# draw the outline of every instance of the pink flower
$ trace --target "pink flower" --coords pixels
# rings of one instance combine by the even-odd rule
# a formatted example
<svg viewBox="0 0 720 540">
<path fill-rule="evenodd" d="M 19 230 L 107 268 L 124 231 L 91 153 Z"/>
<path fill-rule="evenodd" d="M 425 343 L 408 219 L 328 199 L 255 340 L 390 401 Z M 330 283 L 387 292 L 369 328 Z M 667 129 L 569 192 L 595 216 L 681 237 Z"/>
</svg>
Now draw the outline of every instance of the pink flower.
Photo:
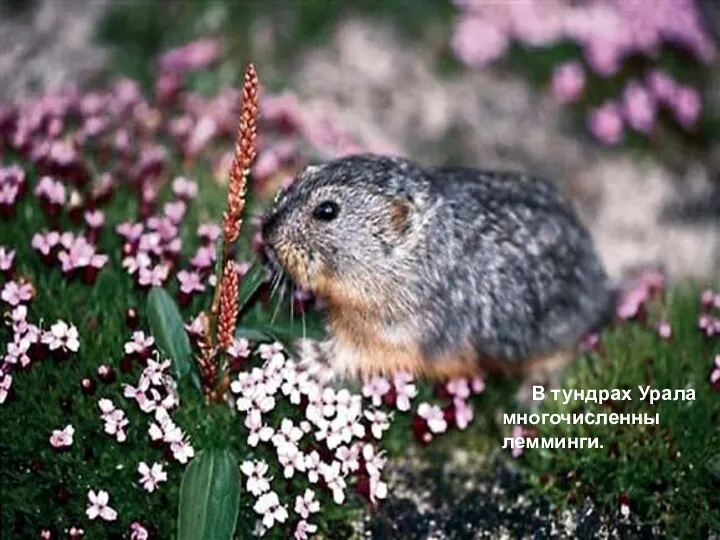
<svg viewBox="0 0 720 540">
<path fill-rule="evenodd" d="M 720 390 L 720 354 L 715 356 L 714 365 L 710 375 L 710 382 L 716 390 Z"/>
<path fill-rule="evenodd" d="M 117 517 L 117 512 L 109 506 L 109 494 L 105 491 L 101 490 L 96 494 L 93 490 L 89 490 L 88 495 L 88 499 L 90 503 L 86 511 L 87 516 L 91 521 L 99 517 L 107 521 L 114 521 Z"/>
<path fill-rule="evenodd" d="M 618 70 L 622 53 L 617 46 L 610 42 L 598 40 L 592 42 L 585 48 L 584 53 L 585 59 L 595 73 L 603 77 L 609 77 L 615 74 Z"/>
<path fill-rule="evenodd" d="M 4 246 L 0 246 L 0 271 L 4 272 L 9 271 L 12 267 L 16 252 Z"/>
<path fill-rule="evenodd" d="M 177 201 L 171 202 L 165 204 L 163 208 L 165 215 L 175 224 L 180 224 L 188 206 L 181 200 Z"/>
<path fill-rule="evenodd" d="M 138 273 L 138 284 L 144 287 L 160 287 L 167 279 L 169 275 L 169 266 L 166 264 L 158 264 L 157 266 L 149 268 L 139 268 Z"/>
<path fill-rule="evenodd" d="M 116 232 L 125 239 L 130 242 L 134 242 L 138 240 L 141 236 L 143 232 L 143 225 L 140 223 L 123 222 L 116 226 Z"/>
<path fill-rule="evenodd" d="M 188 295 L 197 292 L 201 292 L 205 290 L 205 285 L 203 284 L 201 276 L 196 272 L 190 272 L 182 270 L 177 273 L 177 278 L 180 283 L 180 291 Z"/>
<path fill-rule="evenodd" d="M 181 176 L 175 178 L 172 184 L 172 188 L 173 192 L 178 198 L 191 199 L 196 198 L 198 189 L 197 184 L 193 181 Z"/>
<path fill-rule="evenodd" d="M 684 128 L 688 129 L 694 126 L 699 118 L 702 104 L 698 91 L 690 87 L 682 86 L 677 88 L 673 96 L 671 105 L 674 111 L 676 119 Z"/>
<path fill-rule="evenodd" d="M 251 353 L 249 346 L 249 342 L 247 339 L 243 338 L 238 339 L 234 338 L 232 343 L 227 352 L 228 355 L 234 358 L 248 358 Z"/>
<path fill-rule="evenodd" d="M 219 130 L 219 126 L 215 119 L 207 115 L 203 115 L 193 126 L 186 143 L 185 150 L 188 155 L 194 156 L 200 153 L 217 134 Z"/>
<path fill-rule="evenodd" d="M 50 438 L 50 443 L 54 448 L 59 449 L 66 448 L 71 446 L 73 442 L 73 436 L 75 431 L 73 425 L 68 425 L 61 430 L 53 430 L 52 434 Z"/>
<path fill-rule="evenodd" d="M 449 381 L 446 385 L 447 391 L 453 396 L 462 399 L 467 399 L 470 395 L 470 389 L 466 378 L 458 378 Z"/>
<path fill-rule="evenodd" d="M 473 418 L 473 409 L 464 399 L 456 398 L 453 401 L 455 416 L 455 423 L 460 430 L 464 430 L 469 425 Z"/>
<path fill-rule="evenodd" d="M 588 118 L 589 129 L 600 142 L 611 145 L 616 144 L 621 140 L 623 133 L 623 124 L 618 107 L 615 103 L 607 102 L 601 106 L 591 111 Z"/>
<path fill-rule="evenodd" d="M 74 325 L 69 325 L 64 321 L 60 320 L 51 326 L 50 331 L 44 333 L 42 337 L 42 342 L 48 345 L 50 350 L 68 350 L 76 353 L 79 349 L 78 330 Z"/>
<path fill-rule="evenodd" d="M 417 396 L 418 392 L 416 386 L 412 383 L 413 379 L 409 373 L 399 372 L 394 375 L 393 382 L 396 394 L 396 402 L 395 404 L 398 410 L 403 411 L 410 411 L 410 401 Z"/>
<path fill-rule="evenodd" d="M 195 255 L 190 262 L 192 266 L 199 270 L 209 269 L 215 262 L 215 248 L 207 246 L 201 246 L 197 251 Z"/>
<path fill-rule="evenodd" d="M 203 38 L 170 50 L 162 54 L 159 61 L 160 70 L 163 72 L 180 72 L 207 67 L 214 63 L 218 59 L 220 52 L 220 43 L 217 39 Z"/>
<path fill-rule="evenodd" d="M 524 431 L 522 426 L 517 425 L 513 427 L 512 433 L 512 437 L 515 439 L 524 437 Z M 512 457 L 515 458 L 519 457 L 523 452 L 523 448 L 520 448 L 516 445 L 514 443 L 511 452 Z"/>
<path fill-rule="evenodd" d="M 59 205 L 64 205 L 66 197 L 66 193 L 64 185 L 60 182 L 55 180 L 48 176 L 44 176 L 38 183 L 34 191 L 35 195 L 48 201 L 49 203 Z"/>
<path fill-rule="evenodd" d="M 99 210 L 91 210 L 85 212 L 84 216 L 85 220 L 89 227 L 93 229 L 97 229 L 101 227 L 104 223 L 105 219 L 104 213 Z"/>
<path fill-rule="evenodd" d="M 365 384 L 362 388 L 362 393 L 364 397 L 371 399 L 373 405 L 377 407 L 381 405 L 383 396 L 390 391 L 391 387 L 389 381 L 383 377 L 375 377 Z"/>
<path fill-rule="evenodd" d="M 579 62 L 567 62 L 560 65 L 555 68 L 552 76 L 552 88 L 553 94 L 558 101 L 562 103 L 570 103 L 574 102 L 579 98 L 583 91 L 585 86 L 585 75 L 582 66 Z"/>
<path fill-rule="evenodd" d="M 390 424 L 392 417 L 392 413 L 390 415 L 379 409 L 371 411 L 365 411 L 364 416 L 371 424 L 371 432 L 376 439 L 381 439 L 384 431 L 390 428 Z"/>
<path fill-rule="evenodd" d="M 660 70 L 652 70 L 647 76 L 647 82 L 650 89 L 657 100 L 664 103 L 670 104 L 676 91 L 677 86 L 674 80 L 666 73 Z"/>
<path fill-rule="evenodd" d="M 136 353 L 142 355 L 148 352 L 148 351 L 154 344 L 154 340 L 153 336 L 146 336 L 143 331 L 135 331 L 132 335 L 132 339 L 124 344 L 124 350 L 126 354 L 132 354 Z"/>
<path fill-rule="evenodd" d="M 482 393 L 485 389 L 485 385 L 484 381 L 481 377 L 477 376 L 471 380 L 471 388 L 473 392 L 473 393 L 478 394 Z"/>
<path fill-rule="evenodd" d="M 35 292 L 33 287 L 30 282 L 19 283 L 15 281 L 8 281 L 3 288 L 0 294 L 0 298 L 5 302 L 11 306 L 14 307 L 21 303 L 30 301 L 33 297 Z"/>
<path fill-rule="evenodd" d="M 639 132 L 647 134 L 651 131 L 655 120 L 656 105 L 649 92 L 641 85 L 636 81 L 630 81 L 626 86 L 623 97 L 623 113 L 629 124 L 632 128 Z"/>
<path fill-rule="evenodd" d="M 314 534 L 317 530 L 317 525 L 309 523 L 304 519 L 299 521 L 294 532 L 293 536 L 294 540 L 305 540 L 309 538 L 308 534 Z"/>
<path fill-rule="evenodd" d="M 428 427 L 432 433 L 442 433 L 446 431 L 447 427 L 447 423 L 444 416 L 443 410 L 438 406 L 423 402 L 418 407 L 417 414 L 427 422 Z"/>
<path fill-rule="evenodd" d="M 149 534 L 147 530 L 143 525 L 136 521 L 130 525 L 130 540 L 149 540 Z"/>
<path fill-rule="evenodd" d="M 502 56 L 509 44 L 507 33 L 483 18 L 470 16 L 461 18 L 455 27 L 451 42 L 452 47 L 459 59 L 470 67 L 482 67 Z"/>
<path fill-rule="evenodd" d="M 273 438 L 274 430 L 266 424 L 263 425 L 261 411 L 257 409 L 253 409 L 248 412 L 245 421 L 245 426 L 249 429 L 248 444 L 252 447 L 256 447 L 259 441 L 267 442 Z"/>
<path fill-rule="evenodd" d="M 167 481 L 167 474 L 163 469 L 162 464 L 155 462 L 150 468 L 144 461 L 139 463 L 138 468 L 138 472 L 140 475 L 140 482 L 144 489 L 149 492 L 153 492 L 157 487 L 159 483 Z"/>
<path fill-rule="evenodd" d="M 205 223 L 199 225 L 197 231 L 197 236 L 201 239 L 205 240 L 209 242 L 215 242 L 219 237 L 221 233 L 221 229 L 217 224 L 213 223 Z"/>
<path fill-rule="evenodd" d="M 108 399 L 103 398 L 99 400 L 98 405 L 102 412 L 101 418 L 104 422 L 104 429 L 105 433 L 115 436 L 116 440 L 121 443 L 125 441 L 127 437 L 124 429 L 129 423 L 124 411 L 115 408 L 114 404 Z"/>
<path fill-rule="evenodd" d="M 658 324 L 657 329 L 658 335 L 663 339 L 668 340 L 672 335 L 672 327 L 667 321 L 663 321 Z"/>
<path fill-rule="evenodd" d="M 171 449 L 173 456 L 178 462 L 182 464 L 186 464 L 194 455 L 194 449 L 187 440 L 181 440 L 183 441 L 171 443 Z"/>
</svg>

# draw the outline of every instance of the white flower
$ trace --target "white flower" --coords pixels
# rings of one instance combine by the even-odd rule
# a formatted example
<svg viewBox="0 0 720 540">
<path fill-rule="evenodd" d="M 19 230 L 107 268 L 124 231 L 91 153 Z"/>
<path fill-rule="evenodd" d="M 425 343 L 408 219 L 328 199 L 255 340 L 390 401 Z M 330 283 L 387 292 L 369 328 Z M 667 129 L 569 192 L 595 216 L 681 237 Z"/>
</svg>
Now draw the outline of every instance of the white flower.
<svg viewBox="0 0 720 540">
<path fill-rule="evenodd" d="M 288 513 L 284 506 L 280 505 L 279 499 L 276 493 L 271 491 L 260 496 L 253 507 L 256 513 L 263 515 L 262 521 L 264 526 L 269 529 L 273 526 L 276 521 L 282 523 L 286 521 L 288 517 Z"/>
<path fill-rule="evenodd" d="M 382 452 L 378 453 L 375 452 L 375 448 L 370 444 L 365 444 L 363 448 L 363 457 L 365 461 L 365 466 L 368 473 L 371 477 L 380 477 L 386 462 L 386 458 L 382 454 Z"/>
<path fill-rule="evenodd" d="M 257 497 L 270 490 L 270 481 L 273 479 L 264 477 L 268 470 L 268 464 L 264 461 L 244 461 L 241 465 L 240 469 L 243 474 L 248 477 L 246 488 L 250 493 Z"/>
<path fill-rule="evenodd" d="M 144 489 L 149 492 L 153 492 L 161 481 L 162 482 L 167 481 L 167 474 L 163 469 L 162 465 L 156 462 L 150 467 L 144 462 L 140 462 L 138 468 L 138 473 L 141 475 L 140 482 Z"/>
<path fill-rule="evenodd" d="M 446 431 L 447 425 L 442 409 L 436 405 L 431 405 L 427 402 L 423 402 L 419 406 L 417 411 L 419 416 L 425 419 L 431 432 L 434 433 L 442 433 Z"/>
<path fill-rule="evenodd" d="M 463 378 L 457 378 L 451 380 L 447 382 L 446 386 L 447 390 L 452 396 L 463 399 L 467 399 L 470 394 L 470 388 L 468 384 L 467 379 Z"/>
<path fill-rule="evenodd" d="M 279 342 L 275 342 L 271 344 L 260 344 L 257 350 L 259 354 L 263 360 L 270 360 L 274 356 L 279 353 L 283 352 L 283 345 Z"/>
<path fill-rule="evenodd" d="M 319 474 L 321 470 L 323 464 L 317 451 L 314 450 L 310 453 L 305 455 L 305 466 L 309 482 L 313 484 L 318 482 L 319 478 Z"/>
<path fill-rule="evenodd" d="M 79 347 L 78 332 L 76 326 L 69 326 L 66 322 L 61 320 L 52 325 L 49 332 L 44 332 L 42 341 L 47 344 L 50 350 L 56 350 L 60 348 L 74 352 L 78 351 Z"/>
<path fill-rule="evenodd" d="M 387 496 L 387 484 L 379 479 L 381 478 L 377 476 L 370 476 L 369 481 L 369 496 L 372 503 L 376 503 L 377 499 L 385 499 Z"/>
<path fill-rule="evenodd" d="M 131 341 L 126 342 L 124 345 L 124 350 L 126 354 L 141 353 L 153 346 L 154 342 L 154 338 L 151 336 L 145 336 L 144 332 L 140 331 L 135 331 L 132 336 Z"/>
<path fill-rule="evenodd" d="M 178 462 L 182 464 L 186 464 L 188 460 L 194 456 L 194 450 L 187 440 L 183 440 L 183 441 L 171 443 L 170 447 L 174 457 Z"/>
<path fill-rule="evenodd" d="M 335 457 L 340 461 L 343 474 L 347 474 L 358 470 L 360 466 L 359 460 L 360 454 L 359 448 L 357 444 L 350 446 L 340 446 L 335 453 Z"/>
<path fill-rule="evenodd" d="M 97 518 L 98 516 L 107 521 L 114 521 L 117 517 L 117 512 L 108 505 L 109 501 L 109 495 L 106 491 L 101 490 L 96 494 L 93 490 L 89 490 L 88 497 L 90 504 L 86 510 L 86 513 L 89 519 L 93 520 Z"/>
<path fill-rule="evenodd" d="M 376 439 L 381 439 L 384 431 L 389 429 L 392 416 L 379 409 L 371 411 L 365 411 L 364 416 L 371 424 L 371 432 Z"/>
<path fill-rule="evenodd" d="M 103 398 L 99 400 L 98 405 L 102 412 L 101 419 L 105 422 L 104 427 L 104 431 L 110 435 L 114 435 L 118 442 L 124 442 L 127 438 L 124 429 L 129 423 L 124 411 L 115 408 L 114 404 L 109 399 Z"/>
<path fill-rule="evenodd" d="M 333 499 L 336 504 L 342 504 L 345 499 L 345 495 L 344 491 L 346 486 L 345 480 L 341 475 L 341 464 L 337 461 L 333 461 L 332 465 L 322 464 L 321 467 L 321 471 L 324 479 L 328 487 L 333 493 Z"/>
<path fill-rule="evenodd" d="M 315 493 L 310 489 L 306 489 L 303 495 L 296 496 L 295 505 L 295 512 L 300 515 L 303 519 L 307 519 L 311 513 L 316 513 L 320 511 L 320 504 L 315 498 Z"/>
<path fill-rule="evenodd" d="M 245 425 L 250 431 L 248 438 L 248 444 L 253 447 L 257 446 L 258 442 L 261 441 L 266 442 L 272 438 L 274 432 L 272 428 L 262 423 L 262 415 L 258 409 L 252 409 L 248 414 L 245 421 Z"/>
<path fill-rule="evenodd" d="M 61 448 L 70 447 L 73 443 L 73 436 L 75 431 L 73 425 L 68 425 L 61 430 L 53 430 L 52 434 L 50 438 L 50 444 L 55 448 Z"/>
</svg>

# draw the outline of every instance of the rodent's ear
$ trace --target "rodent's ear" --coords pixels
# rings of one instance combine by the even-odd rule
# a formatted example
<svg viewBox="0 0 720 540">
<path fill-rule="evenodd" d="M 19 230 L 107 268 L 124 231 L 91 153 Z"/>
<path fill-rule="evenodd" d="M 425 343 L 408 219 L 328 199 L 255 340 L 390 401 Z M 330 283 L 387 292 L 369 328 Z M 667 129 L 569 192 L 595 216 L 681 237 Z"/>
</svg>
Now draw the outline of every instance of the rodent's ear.
<svg viewBox="0 0 720 540">
<path fill-rule="evenodd" d="M 413 212 L 413 206 L 410 200 L 406 197 L 393 197 L 390 204 L 390 220 L 392 229 L 399 235 L 405 234 L 408 230 L 410 226 L 411 213 Z"/>
</svg>

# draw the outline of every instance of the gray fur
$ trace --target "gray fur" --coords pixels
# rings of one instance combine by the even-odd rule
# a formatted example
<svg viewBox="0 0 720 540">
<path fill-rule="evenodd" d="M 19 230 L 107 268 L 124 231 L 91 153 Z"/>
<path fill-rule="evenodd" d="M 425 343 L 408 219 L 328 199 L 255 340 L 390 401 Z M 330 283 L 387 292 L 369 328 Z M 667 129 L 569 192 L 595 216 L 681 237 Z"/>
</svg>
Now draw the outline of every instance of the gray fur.
<svg viewBox="0 0 720 540">
<path fill-rule="evenodd" d="M 368 291 L 368 296 L 384 298 L 378 309 L 389 339 L 396 335 L 411 336 L 429 361 L 469 343 L 480 353 L 502 361 L 516 362 L 570 345 L 603 323 L 613 303 L 609 283 L 590 236 L 568 201 L 551 182 L 516 173 L 487 172 L 469 168 L 425 168 L 402 158 L 364 154 L 338 159 L 307 171 L 280 197 L 265 220 L 264 233 L 270 244 L 280 237 L 302 247 L 309 260 L 319 258 L 341 279 L 346 279 Z M 336 199 L 342 207 L 338 219 L 329 223 L 316 223 L 311 216 L 313 206 L 326 198 Z M 399 234 L 389 226 L 389 207 L 392 200 L 405 200 L 410 208 L 406 228 Z"/>
</svg>

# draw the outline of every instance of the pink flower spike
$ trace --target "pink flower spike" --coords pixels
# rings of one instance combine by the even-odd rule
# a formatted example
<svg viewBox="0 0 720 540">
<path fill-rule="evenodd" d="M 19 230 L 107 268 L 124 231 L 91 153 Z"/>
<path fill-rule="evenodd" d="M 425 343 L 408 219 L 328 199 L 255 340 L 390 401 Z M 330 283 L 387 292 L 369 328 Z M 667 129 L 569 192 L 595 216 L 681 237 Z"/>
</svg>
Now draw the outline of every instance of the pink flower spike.
<svg viewBox="0 0 720 540">
<path fill-rule="evenodd" d="M 150 467 L 144 462 L 140 462 L 138 468 L 138 472 L 140 475 L 140 482 L 144 489 L 149 492 L 153 492 L 157 487 L 159 483 L 167 481 L 167 474 L 163 469 L 162 465 L 156 462 Z"/>
<path fill-rule="evenodd" d="M 117 517 L 117 512 L 109 506 L 109 496 L 107 492 L 102 490 L 98 491 L 97 495 L 93 490 L 89 490 L 88 495 L 88 499 L 90 504 L 86 510 L 86 514 L 91 521 L 99 517 L 107 521 L 114 521 Z"/>
<path fill-rule="evenodd" d="M 50 444 L 54 447 L 52 448 L 61 449 L 70 447 L 73 443 L 73 436 L 75 431 L 73 425 L 68 425 L 61 430 L 53 430 L 52 434 L 50 438 Z"/>
</svg>

